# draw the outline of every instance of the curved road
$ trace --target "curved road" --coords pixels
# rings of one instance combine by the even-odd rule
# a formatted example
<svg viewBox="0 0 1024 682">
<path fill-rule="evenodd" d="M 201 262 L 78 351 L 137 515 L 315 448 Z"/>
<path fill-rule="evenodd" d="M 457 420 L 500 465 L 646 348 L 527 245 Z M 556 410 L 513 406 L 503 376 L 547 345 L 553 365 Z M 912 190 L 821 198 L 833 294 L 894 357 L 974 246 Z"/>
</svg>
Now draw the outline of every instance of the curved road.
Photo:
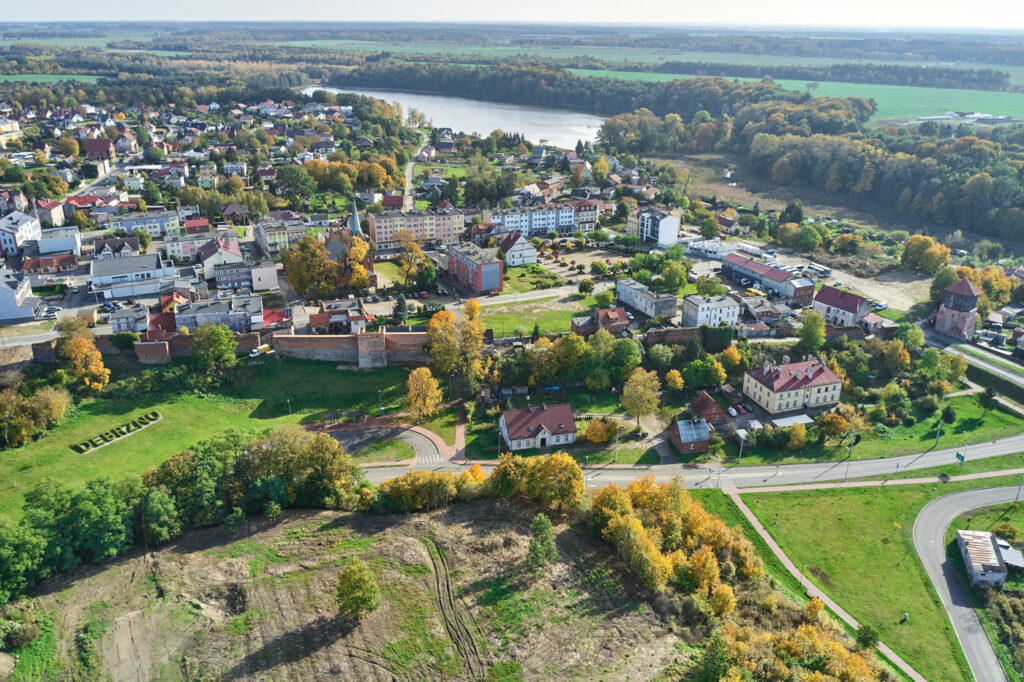
<svg viewBox="0 0 1024 682">
<path fill-rule="evenodd" d="M 435 443 L 424 434 L 400 427 L 381 427 L 362 429 L 352 429 L 327 432 L 350 452 L 354 452 L 374 441 L 384 439 L 400 440 L 409 444 L 416 453 L 415 465 L 424 465 L 417 468 L 427 468 L 440 467 L 446 462 L 441 456 Z M 391 472 L 387 479 L 409 471 L 407 466 L 386 468 Z M 371 468 L 369 472 L 376 470 Z"/>
<path fill-rule="evenodd" d="M 914 545 L 938 593 L 954 627 L 975 679 L 981 682 L 1002 682 L 1007 679 L 986 633 L 970 600 L 965 586 L 955 571 L 946 549 L 945 534 L 951 522 L 959 515 L 972 509 L 1015 501 L 1018 486 L 971 490 L 949 494 L 935 499 L 925 506 L 916 518 L 913 530 Z"/>
<path fill-rule="evenodd" d="M 709 487 L 740 488 L 826 482 L 880 475 L 954 464 L 956 452 L 965 450 L 961 447 L 941 449 L 889 458 L 768 466 L 697 467 L 677 464 L 627 467 L 588 467 L 583 470 L 588 486 L 602 486 L 611 482 L 625 484 L 642 474 L 652 474 L 663 480 L 678 476 L 684 477 L 684 485 L 694 488 Z M 1024 452 L 1024 434 L 1018 434 L 994 441 L 972 445 L 967 448 L 967 458 L 973 460 Z M 407 472 L 406 467 L 379 467 L 367 471 L 368 478 L 375 483 Z M 440 467 L 443 461 L 432 466 L 418 456 L 416 468 L 431 469 Z"/>
</svg>

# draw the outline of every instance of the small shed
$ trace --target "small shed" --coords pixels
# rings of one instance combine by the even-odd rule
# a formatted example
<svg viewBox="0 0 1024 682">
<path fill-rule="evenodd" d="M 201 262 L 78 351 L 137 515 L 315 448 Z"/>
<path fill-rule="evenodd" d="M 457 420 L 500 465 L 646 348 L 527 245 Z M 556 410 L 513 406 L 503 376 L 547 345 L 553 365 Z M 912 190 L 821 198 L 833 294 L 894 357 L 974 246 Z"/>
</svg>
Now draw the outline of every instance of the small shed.
<svg viewBox="0 0 1024 682">
<path fill-rule="evenodd" d="M 354 410 L 347 412 L 347 417 L 349 421 L 361 421 L 365 418 L 365 414 L 363 410 Z"/>
<path fill-rule="evenodd" d="M 325 412 L 322 417 L 321 421 L 326 424 L 332 424 L 336 423 L 339 419 L 339 413 L 335 412 Z"/>
</svg>

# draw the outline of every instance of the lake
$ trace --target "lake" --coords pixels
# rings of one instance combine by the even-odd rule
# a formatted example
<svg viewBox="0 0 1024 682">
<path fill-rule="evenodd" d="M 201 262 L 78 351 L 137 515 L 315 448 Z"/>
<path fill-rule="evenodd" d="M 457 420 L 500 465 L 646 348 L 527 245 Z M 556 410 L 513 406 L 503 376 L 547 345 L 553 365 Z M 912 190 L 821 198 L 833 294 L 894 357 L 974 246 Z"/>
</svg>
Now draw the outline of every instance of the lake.
<svg viewBox="0 0 1024 682">
<path fill-rule="evenodd" d="M 485 136 L 495 129 L 523 134 L 529 141 L 565 148 L 574 148 L 578 140 L 593 142 L 603 121 L 601 117 L 574 111 L 500 103 L 440 95 L 365 89 L 346 89 L 318 86 L 304 88 L 303 94 L 310 94 L 317 89 L 337 93 L 355 93 L 391 102 L 399 102 L 406 113 L 413 107 L 424 113 L 436 126 L 452 128 L 456 132 L 476 133 Z"/>
</svg>

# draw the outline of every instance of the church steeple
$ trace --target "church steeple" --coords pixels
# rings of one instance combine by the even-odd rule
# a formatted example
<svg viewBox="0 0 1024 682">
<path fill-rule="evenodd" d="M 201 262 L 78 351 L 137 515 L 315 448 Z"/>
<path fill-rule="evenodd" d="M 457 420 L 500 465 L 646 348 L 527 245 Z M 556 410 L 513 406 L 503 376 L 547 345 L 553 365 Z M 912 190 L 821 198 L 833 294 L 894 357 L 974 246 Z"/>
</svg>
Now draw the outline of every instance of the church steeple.
<svg viewBox="0 0 1024 682">
<path fill-rule="evenodd" d="M 358 236 L 365 239 L 360 223 L 360 219 L 355 197 L 354 194 L 351 198 L 351 213 L 349 221 L 349 225 L 350 233 L 352 237 Z"/>
</svg>

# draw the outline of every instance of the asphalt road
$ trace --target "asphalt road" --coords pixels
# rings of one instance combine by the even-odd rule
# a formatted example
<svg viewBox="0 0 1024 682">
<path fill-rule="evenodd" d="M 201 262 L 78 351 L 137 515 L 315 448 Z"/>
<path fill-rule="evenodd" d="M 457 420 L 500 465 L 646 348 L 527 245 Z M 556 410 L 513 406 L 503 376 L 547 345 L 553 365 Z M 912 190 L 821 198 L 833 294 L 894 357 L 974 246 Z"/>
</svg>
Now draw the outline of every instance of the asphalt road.
<svg viewBox="0 0 1024 682">
<path fill-rule="evenodd" d="M 954 463 L 956 452 L 965 450 L 961 447 L 936 450 L 888 458 L 770 466 L 735 466 L 716 468 L 700 468 L 680 464 L 639 466 L 624 468 L 585 468 L 584 473 L 588 486 L 598 487 L 611 483 L 625 484 L 640 475 L 652 474 L 662 481 L 682 475 L 685 487 L 696 488 L 722 487 L 749 488 L 768 486 L 827 482 L 897 473 L 901 471 L 922 469 Z M 967 447 L 967 456 L 969 460 L 981 459 L 1024 451 L 1024 434 L 1019 434 L 991 442 Z M 378 482 L 406 473 L 407 467 L 378 467 L 366 471 L 369 481 Z M 445 466 L 431 466 L 417 462 L 415 469 L 440 470 Z M 485 471 L 492 465 L 484 465 Z"/>
<path fill-rule="evenodd" d="M 951 522 L 959 515 L 972 509 L 1014 501 L 1018 489 L 1016 485 L 954 493 L 937 498 L 924 507 L 915 521 L 913 535 L 915 547 L 950 617 L 975 679 L 981 682 L 1001 682 L 1007 679 L 985 631 L 970 601 L 967 589 L 955 571 L 946 549 L 945 534 Z"/>
<path fill-rule="evenodd" d="M 952 355 L 960 355 L 970 364 L 996 375 L 1024 388 L 1024 374 L 1007 370 L 995 362 L 989 362 L 974 355 L 961 352 L 953 346 L 954 341 L 928 330 L 923 330 L 928 344 Z M 1012 362 L 990 353 L 976 346 L 972 346 L 973 350 L 982 355 L 989 356 L 1002 362 Z"/>
<path fill-rule="evenodd" d="M 411 430 L 400 427 L 376 428 L 338 431 L 330 432 L 333 437 L 350 452 L 354 452 L 374 441 L 384 439 L 401 440 L 411 445 L 416 454 L 416 463 L 421 469 L 425 466 L 443 468 L 445 461 L 441 456 L 434 442 L 424 435 Z M 389 470 L 399 469 L 403 473 L 408 472 L 408 467 L 388 467 Z"/>
</svg>

